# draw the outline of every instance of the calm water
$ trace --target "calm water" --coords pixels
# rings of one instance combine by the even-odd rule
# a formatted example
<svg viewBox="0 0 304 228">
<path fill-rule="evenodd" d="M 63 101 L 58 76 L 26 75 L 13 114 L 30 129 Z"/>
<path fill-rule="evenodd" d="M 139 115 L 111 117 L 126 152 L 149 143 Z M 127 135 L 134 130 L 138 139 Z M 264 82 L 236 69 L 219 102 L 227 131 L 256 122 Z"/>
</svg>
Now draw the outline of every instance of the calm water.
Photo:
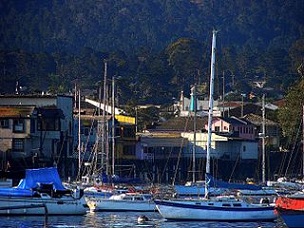
<svg viewBox="0 0 304 228">
<path fill-rule="evenodd" d="M 84 216 L 49 216 L 46 225 L 44 216 L 33 216 L 29 217 L 15 216 L 8 217 L 4 216 L 0 217 L 0 228 L 36 228 L 40 227 L 55 228 L 102 228 L 106 227 L 117 228 L 129 228 L 133 227 L 156 228 L 200 228 L 204 227 L 213 228 L 224 228 L 228 227 L 241 228 L 281 228 L 285 227 L 280 220 L 274 223 L 268 222 L 233 223 L 223 222 L 170 222 L 163 220 L 158 213 L 154 212 L 145 213 L 137 212 L 98 212 L 94 213 L 89 213 Z M 145 223 L 139 224 L 137 221 L 138 216 L 145 214 L 150 219 Z"/>
</svg>

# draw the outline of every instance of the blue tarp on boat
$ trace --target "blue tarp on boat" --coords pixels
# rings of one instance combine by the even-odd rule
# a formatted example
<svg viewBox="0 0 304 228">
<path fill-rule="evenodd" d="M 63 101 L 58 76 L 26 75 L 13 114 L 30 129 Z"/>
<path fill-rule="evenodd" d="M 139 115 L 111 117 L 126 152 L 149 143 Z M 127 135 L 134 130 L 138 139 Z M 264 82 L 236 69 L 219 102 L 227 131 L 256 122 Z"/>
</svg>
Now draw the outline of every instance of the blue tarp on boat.
<svg viewBox="0 0 304 228">
<path fill-rule="evenodd" d="M 257 185 L 250 184 L 246 184 L 230 183 L 223 181 L 216 180 L 212 175 L 208 174 L 206 174 L 206 180 L 209 181 L 209 185 L 210 187 L 221 188 L 229 189 L 246 190 L 262 190 L 262 187 Z"/>
<path fill-rule="evenodd" d="M 49 168 L 29 169 L 27 169 L 25 174 L 25 178 L 21 180 L 17 187 L 17 188 L 22 189 L 30 189 L 38 187 L 39 184 L 53 184 L 53 189 L 56 190 L 65 190 L 65 189 L 60 178 L 56 167 L 51 167 Z"/>
<path fill-rule="evenodd" d="M 25 176 L 25 178 L 20 181 L 17 187 L 9 188 L 4 188 L 0 189 L 0 196 L 32 196 L 35 194 L 35 190 L 32 190 L 38 187 L 42 184 L 49 184 L 53 186 L 53 190 L 66 190 L 63 185 L 60 178 L 57 169 L 58 168 L 52 167 L 49 168 L 30 169 L 26 169 Z"/>
</svg>

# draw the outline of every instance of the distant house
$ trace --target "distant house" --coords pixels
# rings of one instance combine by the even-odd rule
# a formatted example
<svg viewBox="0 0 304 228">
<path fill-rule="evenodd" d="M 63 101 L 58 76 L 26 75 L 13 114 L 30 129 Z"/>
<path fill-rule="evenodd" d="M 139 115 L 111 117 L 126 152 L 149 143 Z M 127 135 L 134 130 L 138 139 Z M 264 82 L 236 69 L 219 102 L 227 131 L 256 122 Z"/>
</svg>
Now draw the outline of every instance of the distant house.
<svg viewBox="0 0 304 228">
<path fill-rule="evenodd" d="M 180 98 L 175 105 L 176 112 L 177 112 L 179 117 L 186 117 L 191 115 L 190 108 L 191 99 L 184 96 L 184 92 L 182 90 L 181 93 Z M 207 116 L 208 114 L 209 104 L 209 100 L 207 99 L 203 100 L 199 99 L 197 99 L 197 116 Z M 214 115 L 216 116 L 220 116 L 221 114 L 221 112 L 218 107 L 219 106 L 219 102 L 217 101 L 218 100 L 214 101 Z"/>
<path fill-rule="evenodd" d="M 215 117 L 212 121 L 212 131 L 220 133 L 228 133 L 232 135 L 233 133 L 234 137 L 238 137 L 243 139 L 254 140 L 256 137 L 256 129 L 255 125 L 254 125 L 248 121 L 234 117 L 225 117 L 227 118 L 219 117 Z M 207 125 L 205 125 L 206 130 L 207 129 Z"/>
<path fill-rule="evenodd" d="M 186 179 L 185 175 L 189 173 L 189 168 L 192 164 L 193 157 L 195 148 L 195 157 L 198 164 L 202 163 L 206 157 L 207 134 L 206 131 L 207 117 L 196 117 L 196 145 L 194 148 L 194 134 L 193 130 L 194 116 L 188 117 L 176 117 L 160 124 L 151 129 L 147 129 L 144 133 L 138 134 L 139 138 L 136 153 L 138 158 L 149 163 L 152 168 L 152 175 L 154 180 L 162 177 L 164 172 L 166 175 L 165 181 L 169 181 L 170 177 L 175 175 L 176 165 L 179 164 L 178 176 L 182 179 Z M 229 163 L 235 163 L 236 161 L 253 162 L 257 161 L 259 152 L 258 147 L 258 142 L 255 138 L 255 126 L 246 120 L 241 120 L 237 118 L 228 118 L 214 117 L 212 128 L 213 129 L 211 147 L 211 159 L 225 161 Z M 166 171 L 158 171 L 164 169 Z"/>
<path fill-rule="evenodd" d="M 280 134 L 281 136 L 280 128 L 279 124 L 273 121 L 266 118 L 265 121 L 265 141 L 268 146 L 273 146 L 271 147 L 278 148 L 280 145 Z M 251 123 L 256 126 L 256 133 L 255 137 L 258 138 L 260 138 L 259 133 L 262 133 L 263 117 L 258 115 L 253 114 L 248 114 L 243 117 L 243 119 Z"/>
<path fill-rule="evenodd" d="M 57 165 L 62 177 L 67 177 L 74 174 L 75 170 L 73 147 L 73 97 L 69 96 L 39 95 L 13 95 L 11 96 L 0 96 L 0 120 L 1 124 L 0 129 L 0 150 L 5 152 L 5 157 L 0 158 L 3 160 L 5 159 L 10 161 L 11 168 L 19 169 L 41 166 L 48 166 Z"/>
<path fill-rule="evenodd" d="M 177 164 L 178 159 L 184 159 L 182 154 L 185 147 L 186 148 L 188 143 L 186 138 L 181 137 L 180 131 L 167 131 L 169 130 L 164 131 L 152 129 L 151 131 L 147 131 L 143 133 L 138 133 L 138 141 L 136 145 L 136 153 L 138 168 L 140 168 L 140 174 L 139 174 L 142 179 L 149 179 L 153 181 L 159 182 L 164 181 L 168 184 L 170 182 L 172 177 L 175 175 Z M 179 180 L 182 175 L 188 173 L 181 168 L 178 171 Z"/>
<path fill-rule="evenodd" d="M 237 161 L 238 159 L 243 160 L 258 160 L 258 142 L 255 140 L 250 140 L 242 139 L 238 137 L 234 137 L 233 135 L 223 135 L 215 133 L 212 133 L 211 150 L 210 154 L 211 158 L 225 160 L 233 161 Z M 196 133 L 196 157 L 201 158 L 205 158 L 207 149 L 207 133 Z M 193 133 L 183 133 L 182 136 L 188 139 L 188 145 L 187 150 L 184 151 L 184 157 L 192 157 L 193 147 Z"/>
<path fill-rule="evenodd" d="M 238 105 L 232 106 L 232 104 L 226 112 L 225 110 L 225 117 L 229 117 L 233 116 L 241 118 L 246 115 L 251 114 L 259 115 L 262 116 L 262 106 L 261 102 L 259 103 L 254 103 L 244 102 L 243 104 L 239 102 L 238 101 Z M 279 107 L 270 103 L 266 103 L 265 106 L 266 113 L 275 111 L 275 110 Z M 225 105 L 229 105 L 232 103 L 228 103 Z"/>
<path fill-rule="evenodd" d="M 213 151 L 211 157 L 219 159 L 224 159 L 233 160 L 240 157 L 244 159 L 258 159 L 258 143 L 256 139 L 256 126 L 248 121 L 233 117 L 228 118 L 214 117 L 212 123 L 212 147 Z M 173 134 L 176 139 L 181 137 L 185 139 L 182 146 L 182 140 L 179 138 L 179 146 L 173 143 L 169 144 L 172 146 L 175 145 L 175 147 L 183 148 L 183 156 L 188 159 L 192 156 L 194 136 L 193 129 L 194 117 L 178 117 L 169 120 L 155 127 L 155 129 L 148 130 L 150 136 L 145 138 L 145 144 L 159 148 L 164 147 L 164 141 L 157 139 L 161 131 L 163 136 L 167 136 L 167 141 L 172 142 Z M 196 131 L 196 156 L 202 158 L 206 156 L 207 132 L 207 117 L 198 117 L 196 120 L 197 133 Z M 149 141 L 156 141 L 151 145 Z"/>
</svg>

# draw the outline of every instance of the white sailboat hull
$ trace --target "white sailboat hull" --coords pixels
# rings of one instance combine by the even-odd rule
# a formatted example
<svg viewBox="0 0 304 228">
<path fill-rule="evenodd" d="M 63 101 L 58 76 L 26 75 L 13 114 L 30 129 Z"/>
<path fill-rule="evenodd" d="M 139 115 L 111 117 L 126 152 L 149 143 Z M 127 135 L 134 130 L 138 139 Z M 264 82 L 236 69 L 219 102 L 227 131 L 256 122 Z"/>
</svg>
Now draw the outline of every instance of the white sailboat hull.
<svg viewBox="0 0 304 228">
<path fill-rule="evenodd" d="M 92 201 L 88 201 L 88 204 L 91 210 L 98 211 L 154 211 L 156 210 L 155 205 L 152 201 L 151 203 L 145 202 L 126 202 L 122 201 L 106 200 L 101 200 L 99 201 L 96 200 Z"/>
<path fill-rule="evenodd" d="M 85 201 L 83 197 L 79 199 L 76 199 L 72 197 L 53 198 L 27 197 L 12 197 L 0 196 L 0 214 L 3 215 L 46 215 L 44 214 L 51 215 L 85 215 L 88 209 Z"/>
<path fill-rule="evenodd" d="M 118 195 L 115 195 L 109 198 L 93 197 L 87 197 L 87 203 L 90 209 L 90 210 L 95 211 L 156 211 L 156 206 L 153 200 L 151 199 L 147 199 L 143 196 L 137 195 L 122 194 Z"/>
<path fill-rule="evenodd" d="M 163 200 L 165 201 L 156 200 L 156 207 L 159 212 L 165 219 L 172 220 L 188 220 L 221 221 L 271 221 L 277 218 L 273 206 L 260 205 L 250 204 L 240 201 L 230 201 L 232 202 L 224 201 L 215 201 L 205 200 L 199 201 L 183 200 L 179 201 Z"/>
</svg>

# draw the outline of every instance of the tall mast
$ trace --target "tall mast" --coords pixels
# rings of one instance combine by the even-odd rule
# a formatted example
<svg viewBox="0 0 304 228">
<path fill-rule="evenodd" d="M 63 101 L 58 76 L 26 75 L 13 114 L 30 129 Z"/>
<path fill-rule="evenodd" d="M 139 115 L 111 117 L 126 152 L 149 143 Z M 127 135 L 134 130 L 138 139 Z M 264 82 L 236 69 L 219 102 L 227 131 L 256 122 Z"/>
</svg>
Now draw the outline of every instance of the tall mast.
<svg viewBox="0 0 304 228">
<path fill-rule="evenodd" d="M 112 137 L 112 176 L 116 175 L 115 174 L 115 78 L 113 75 L 112 80 L 112 112 L 112 135 L 111 133 Z"/>
<path fill-rule="evenodd" d="M 106 130 L 105 126 L 106 122 L 106 116 L 105 112 L 106 106 L 106 94 L 107 76 L 107 62 L 105 59 L 104 64 L 104 73 L 103 90 L 103 115 L 102 132 L 102 143 L 101 148 L 102 146 L 101 161 L 101 167 L 104 168 L 104 155 L 106 151 L 105 150 L 105 144 L 107 143 L 106 138 Z M 108 170 L 106 168 L 106 174 Z"/>
<path fill-rule="evenodd" d="M 265 94 L 263 94 L 262 99 L 262 183 L 265 183 L 266 179 L 266 176 L 265 159 L 266 161 L 265 156 L 266 158 L 265 153 L 265 133 L 266 135 L 265 130 Z"/>
<path fill-rule="evenodd" d="M 80 107 L 81 103 L 81 101 L 80 88 L 78 91 L 78 172 L 80 175 L 81 169 L 81 105 Z"/>
<path fill-rule="evenodd" d="M 213 106 L 213 101 L 214 85 L 215 65 L 216 42 L 216 35 L 217 31 L 213 30 L 212 47 L 211 66 L 210 84 L 209 99 L 208 121 L 208 131 L 207 146 L 206 165 L 206 169 L 205 182 L 206 180 L 205 187 L 205 197 L 208 198 L 209 196 L 209 181 L 208 174 L 210 174 L 210 158 L 211 148 L 212 128 Z"/>
<path fill-rule="evenodd" d="M 192 182 L 194 183 L 196 180 L 196 137 L 197 121 L 196 117 L 197 111 L 197 105 L 196 90 L 196 86 L 194 85 L 191 89 L 191 106 L 190 108 L 192 112 L 193 110 L 194 116 L 193 133 L 193 146 L 192 163 Z"/>
</svg>

